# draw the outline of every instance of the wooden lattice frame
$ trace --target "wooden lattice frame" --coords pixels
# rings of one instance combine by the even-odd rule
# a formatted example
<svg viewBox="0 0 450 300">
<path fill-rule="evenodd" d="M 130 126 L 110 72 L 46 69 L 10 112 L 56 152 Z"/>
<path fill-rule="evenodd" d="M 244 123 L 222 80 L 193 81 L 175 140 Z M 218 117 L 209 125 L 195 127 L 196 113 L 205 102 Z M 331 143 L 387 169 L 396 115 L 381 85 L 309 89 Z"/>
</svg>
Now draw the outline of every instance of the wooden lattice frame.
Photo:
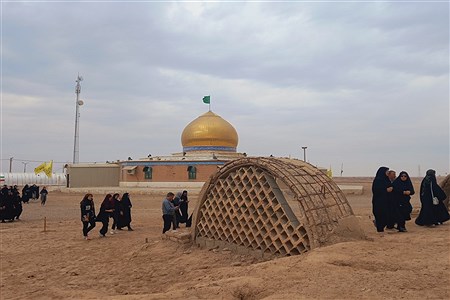
<svg viewBox="0 0 450 300">
<path fill-rule="evenodd" d="M 321 171 L 309 164 L 298 160 L 271 158 L 242 158 L 226 164 L 205 183 L 199 197 L 199 203 L 194 214 L 193 240 L 200 245 L 212 242 L 273 255 L 294 255 L 303 253 L 326 242 L 327 238 L 338 225 L 338 220 L 354 214 L 345 197 L 336 184 Z"/>
</svg>

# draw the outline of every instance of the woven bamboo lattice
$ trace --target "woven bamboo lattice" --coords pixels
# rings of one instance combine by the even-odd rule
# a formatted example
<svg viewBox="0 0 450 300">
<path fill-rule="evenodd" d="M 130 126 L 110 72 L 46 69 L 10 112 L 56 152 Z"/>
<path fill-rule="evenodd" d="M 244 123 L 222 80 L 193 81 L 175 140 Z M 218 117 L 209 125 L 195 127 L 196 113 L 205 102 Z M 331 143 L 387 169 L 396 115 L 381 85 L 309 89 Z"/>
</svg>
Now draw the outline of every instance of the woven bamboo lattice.
<svg viewBox="0 0 450 300">
<path fill-rule="evenodd" d="M 271 158 L 244 158 L 227 163 L 205 183 L 199 197 L 199 203 L 194 214 L 194 223 L 193 240 L 199 245 L 221 245 L 242 250 L 256 251 L 262 254 L 280 256 L 301 254 L 324 243 L 337 225 L 339 219 L 354 215 L 345 197 L 336 184 L 321 171 L 309 164 L 298 160 Z"/>
</svg>

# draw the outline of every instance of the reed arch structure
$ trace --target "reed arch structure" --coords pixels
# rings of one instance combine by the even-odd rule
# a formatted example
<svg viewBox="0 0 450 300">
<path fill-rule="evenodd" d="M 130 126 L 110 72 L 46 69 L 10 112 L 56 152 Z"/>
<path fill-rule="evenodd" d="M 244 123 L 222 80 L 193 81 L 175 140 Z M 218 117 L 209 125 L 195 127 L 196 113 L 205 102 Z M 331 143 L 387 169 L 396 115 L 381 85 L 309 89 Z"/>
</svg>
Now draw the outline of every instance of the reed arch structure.
<svg viewBox="0 0 450 300">
<path fill-rule="evenodd" d="M 320 170 L 313 166 L 300 160 L 262 157 L 236 159 L 226 164 L 204 184 L 199 196 L 199 202 L 194 213 L 192 239 L 198 246 L 221 246 L 235 250 L 272 256 L 282 256 L 302 254 L 313 248 L 323 245 L 340 225 L 342 219 L 355 216 L 345 196 L 336 184 Z"/>
</svg>

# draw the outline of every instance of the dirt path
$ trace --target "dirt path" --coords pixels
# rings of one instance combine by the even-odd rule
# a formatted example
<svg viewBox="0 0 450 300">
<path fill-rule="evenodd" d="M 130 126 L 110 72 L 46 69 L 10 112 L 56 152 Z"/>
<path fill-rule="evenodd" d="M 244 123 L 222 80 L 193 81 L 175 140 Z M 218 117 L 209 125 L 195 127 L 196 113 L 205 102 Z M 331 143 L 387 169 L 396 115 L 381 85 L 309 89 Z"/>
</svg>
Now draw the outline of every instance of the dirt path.
<svg viewBox="0 0 450 300">
<path fill-rule="evenodd" d="M 37 203 L 25 204 L 21 222 L 0 224 L 1 260 L 1 299 L 91 299 L 95 298 L 128 299 L 318 299 L 450 299 L 450 224 L 424 229 L 415 225 L 410 221 L 407 225 L 409 232 L 388 234 L 383 237 L 376 235 L 370 217 L 370 196 L 366 195 L 348 197 L 368 236 L 368 240 L 343 243 L 317 249 L 305 255 L 260 262 L 254 259 L 219 250 L 210 251 L 182 245 L 161 239 L 162 223 L 160 209 L 162 196 L 131 195 L 133 205 L 133 232 L 123 231 L 103 239 L 98 237 L 99 226 L 92 231 L 92 240 L 86 241 L 82 239 L 79 205 L 82 195 L 54 192 L 49 195 L 47 206 L 42 207 Z M 93 195 L 97 209 L 104 195 Z M 43 232 L 43 217 L 48 219 L 47 232 Z"/>
</svg>

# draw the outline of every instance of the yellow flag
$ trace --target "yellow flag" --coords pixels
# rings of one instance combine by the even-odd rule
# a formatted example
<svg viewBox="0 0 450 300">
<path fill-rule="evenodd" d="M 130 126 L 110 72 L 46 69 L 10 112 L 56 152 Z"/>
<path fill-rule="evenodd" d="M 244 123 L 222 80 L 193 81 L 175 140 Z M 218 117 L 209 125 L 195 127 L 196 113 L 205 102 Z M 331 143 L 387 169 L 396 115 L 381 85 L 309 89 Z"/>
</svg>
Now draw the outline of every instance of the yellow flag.
<svg viewBox="0 0 450 300">
<path fill-rule="evenodd" d="M 43 171 L 44 171 L 45 168 L 47 164 L 45 161 L 44 163 L 43 163 L 34 169 L 34 171 L 36 175 Z"/>
<path fill-rule="evenodd" d="M 49 161 L 51 162 L 47 163 L 43 170 L 44 172 L 49 178 L 52 177 L 52 171 L 53 161 Z"/>
<path fill-rule="evenodd" d="M 333 176 L 333 175 L 332 171 L 331 166 L 329 170 L 327 170 L 327 176 L 330 178 L 334 177 Z"/>
<path fill-rule="evenodd" d="M 42 172 L 44 172 L 48 178 L 52 177 L 52 173 L 53 161 L 49 161 L 51 162 L 45 162 L 40 165 L 34 169 L 34 171 L 36 175 Z"/>
</svg>

